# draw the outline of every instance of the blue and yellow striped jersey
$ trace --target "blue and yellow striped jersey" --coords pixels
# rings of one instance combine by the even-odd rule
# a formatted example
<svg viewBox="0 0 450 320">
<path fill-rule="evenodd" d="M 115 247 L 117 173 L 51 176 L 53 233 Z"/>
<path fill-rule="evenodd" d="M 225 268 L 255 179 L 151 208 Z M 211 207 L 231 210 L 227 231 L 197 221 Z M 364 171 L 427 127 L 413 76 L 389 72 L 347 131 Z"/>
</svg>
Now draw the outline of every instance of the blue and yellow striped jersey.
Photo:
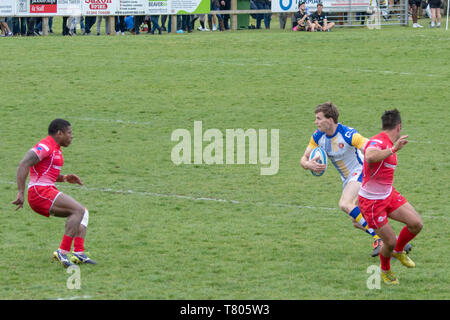
<svg viewBox="0 0 450 320">
<path fill-rule="evenodd" d="M 363 154 L 359 149 L 362 147 L 367 139 L 361 135 L 353 128 L 345 126 L 339 123 L 335 132 L 332 136 L 328 136 L 323 132 L 316 130 L 310 140 L 308 147 L 313 148 L 320 146 L 325 150 L 329 159 L 337 169 L 343 181 L 344 181 L 348 178 L 350 174 L 356 170 L 362 170 L 363 160 Z"/>
</svg>

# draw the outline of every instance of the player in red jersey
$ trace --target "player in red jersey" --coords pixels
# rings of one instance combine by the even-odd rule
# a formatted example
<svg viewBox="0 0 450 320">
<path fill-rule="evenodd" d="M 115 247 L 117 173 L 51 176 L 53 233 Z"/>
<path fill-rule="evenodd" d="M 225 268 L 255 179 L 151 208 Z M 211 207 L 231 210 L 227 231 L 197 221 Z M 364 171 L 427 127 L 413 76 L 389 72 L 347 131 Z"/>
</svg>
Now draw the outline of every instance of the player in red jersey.
<svg viewBox="0 0 450 320">
<path fill-rule="evenodd" d="M 397 192 L 393 186 L 394 171 L 397 165 L 397 157 L 396 152 L 400 151 L 408 142 L 407 135 L 401 135 L 402 125 L 399 111 L 396 109 L 385 111 L 382 117 L 382 132 L 370 139 L 366 146 L 363 168 L 363 179 L 359 194 L 359 207 L 370 227 L 382 238 L 383 244 L 380 250 L 381 274 L 385 284 L 399 284 L 398 280 L 392 272 L 390 266 L 391 254 L 407 267 L 415 267 L 414 263 L 406 254 L 403 247 L 420 232 L 423 226 L 420 216 L 401 194 Z M 388 221 L 388 217 L 405 224 L 397 239 L 393 230 Z"/>
<path fill-rule="evenodd" d="M 60 172 L 64 163 L 61 147 L 68 147 L 73 139 L 71 125 L 68 121 L 61 119 L 55 119 L 50 124 L 48 130 L 48 136 L 28 151 L 18 166 L 16 177 L 18 189 L 16 200 L 11 203 L 17 205 L 16 210 L 22 208 L 24 203 L 25 183 L 29 172 L 30 178 L 28 186 L 28 203 L 35 212 L 47 217 L 51 216 L 67 218 L 64 235 L 60 247 L 53 254 L 55 259 L 61 262 L 63 266 L 68 267 L 76 263 L 84 263 L 95 264 L 96 262 L 84 254 L 84 242 L 89 216 L 88 210 L 71 197 L 59 191 L 55 186 L 55 182 L 66 182 L 83 185 L 79 177 L 74 174 L 61 175 Z M 70 259 L 67 255 L 71 249 L 74 241 L 74 250 Z"/>
</svg>

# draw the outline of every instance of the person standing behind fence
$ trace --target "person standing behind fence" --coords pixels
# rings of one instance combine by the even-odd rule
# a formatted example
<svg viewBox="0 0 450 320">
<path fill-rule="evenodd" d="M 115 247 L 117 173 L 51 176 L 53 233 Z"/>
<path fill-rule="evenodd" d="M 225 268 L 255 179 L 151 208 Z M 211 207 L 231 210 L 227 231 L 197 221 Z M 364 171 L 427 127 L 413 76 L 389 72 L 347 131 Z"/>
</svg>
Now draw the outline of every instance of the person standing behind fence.
<svg viewBox="0 0 450 320">
<path fill-rule="evenodd" d="M 263 21 L 264 19 L 265 28 L 268 29 L 270 28 L 270 23 L 271 15 L 269 14 L 256 14 L 256 29 L 260 29 L 261 27 L 261 21 Z M 254 5 L 255 5 L 257 10 L 265 10 L 267 7 L 267 2 L 269 1 L 263 0 L 253 0 Z"/>
<path fill-rule="evenodd" d="M 210 14 L 208 14 L 208 24 L 209 28 L 211 31 L 215 31 L 217 29 L 216 26 L 215 21 L 217 18 L 218 21 L 219 19 L 219 25 L 220 25 L 224 26 L 223 19 L 223 15 L 219 14 L 214 15 Z M 219 0 L 211 0 L 211 4 L 210 2 L 211 7 L 211 11 L 219 11 L 220 9 L 220 4 Z M 214 19 L 215 16 L 216 18 L 216 19 Z"/>
<path fill-rule="evenodd" d="M 224 30 L 221 28 L 221 32 L 222 31 L 231 29 L 230 28 L 229 22 L 230 18 L 230 15 L 228 14 L 224 14 L 222 15 L 223 19 L 223 28 Z M 231 10 L 231 1 L 229 0 L 221 0 L 220 3 L 220 10 Z"/>
<path fill-rule="evenodd" d="M 440 28 L 441 24 L 441 11 L 440 13 L 441 8 L 442 0 L 429 0 L 428 2 L 430 6 L 431 12 L 431 21 L 430 28 L 434 28 L 435 26 L 438 28 Z"/>
<path fill-rule="evenodd" d="M 159 24 L 158 21 L 160 16 L 158 15 L 151 15 L 150 17 L 152 26 L 151 29 L 149 27 L 148 33 L 154 34 L 156 30 L 158 30 L 158 34 L 162 34 L 162 28 Z"/>
<path fill-rule="evenodd" d="M 419 24 L 418 23 L 418 9 L 420 5 L 421 7 L 421 0 L 409 0 L 409 4 L 410 12 L 412 17 L 413 23 L 413 28 L 423 28 L 423 26 Z"/>
<path fill-rule="evenodd" d="M 1 31 L 1 36 L 3 37 L 7 36 L 8 37 L 12 36 L 12 33 L 10 29 L 9 28 L 8 24 L 6 22 L 6 17 L 0 17 L 0 26 L 2 33 Z"/>
<path fill-rule="evenodd" d="M 105 22 L 105 32 L 108 36 L 109 34 L 109 22 L 108 17 L 98 16 L 97 19 L 97 23 L 96 28 L 97 32 L 97 36 L 99 36 L 101 31 L 101 23 L 104 18 Z"/>
</svg>

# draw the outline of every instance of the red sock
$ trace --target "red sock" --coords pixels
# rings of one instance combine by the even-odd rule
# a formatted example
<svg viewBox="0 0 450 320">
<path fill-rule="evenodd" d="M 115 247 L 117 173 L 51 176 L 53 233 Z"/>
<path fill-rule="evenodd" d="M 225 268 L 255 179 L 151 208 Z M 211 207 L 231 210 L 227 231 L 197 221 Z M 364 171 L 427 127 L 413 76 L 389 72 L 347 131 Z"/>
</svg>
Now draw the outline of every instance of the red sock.
<svg viewBox="0 0 450 320">
<path fill-rule="evenodd" d="M 399 252 L 399 253 L 402 252 L 406 244 L 413 239 L 416 235 L 411 233 L 408 229 L 407 226 L 404 226 L 404 227 L 399 234 L 396 245 L 394 249 L 394 251 Z"/>
<path fill-rule="evenodd" d="M 70 252 L 72 244 L 73 238 L 66 235 L 64 235 L 59 249 L 60 249 L 66 252 Z"/>
<path fill-rule="evenodd" d="M 379 255 L 381 263 L 381 269 L 384 271 L 390 270 L 390 261 L 391 257 L 388 258 L 384 257 L 380 252 Z"/>
<path fill-rule="evenodd" d="M 75 237 L 74 240 L 74 252 L 84 252 L 84 239 L 81 237 Z"/>
</svg>

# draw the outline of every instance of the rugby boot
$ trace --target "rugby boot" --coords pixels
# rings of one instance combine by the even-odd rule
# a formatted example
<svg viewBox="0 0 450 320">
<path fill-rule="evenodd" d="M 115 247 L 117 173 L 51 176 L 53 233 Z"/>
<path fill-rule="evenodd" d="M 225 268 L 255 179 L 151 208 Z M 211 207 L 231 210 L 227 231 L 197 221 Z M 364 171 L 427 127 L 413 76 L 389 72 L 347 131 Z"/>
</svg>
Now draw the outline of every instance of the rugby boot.
<svg viewBox="0 0 450 320">
<path fill-rule="evenodd" d="M 405 251 L 403 251 L 400 253 L 393 251 L 392 254 L 393 258 L 394 257 L 398 260 L 405 266 L 409 268 L 413 268 L 415 267 L 415 263 L 408 257 Z"/>
<path fill-rule="evenodd" d="M 384 271 L 380 269 L 380 273 L 384 283 L 387 285 L 398 285 L 399 283 L 399 281 L 396 277 L 391 270 Z"/>
<path fill-rule="evenodd" d="M 407 243 L 404 248 L 404 250 L 406 253 L 407 255 L 412 249 L 412 245 L 409 243 Z"/>
<path fill-rule="evenodd" d="M 96 261 L 91 259 L 84 253 L 78 253 L 72 252 L 72 256 L 70 259 L 71 262 L 77 264 L 97 264 L 97 262 Z"/>
<path fill-rule="evenodd" d="M 382 244 L 383 243 L 381 239 L 376 239 L 375 241 L 374 239 L 373 246 L 373 250 L 371 254 L 372 257 L 375 257 L 379 255 L 379 252 L 381 248 Z"/>
<path fill-rule="evenodd" d="M 58 261 L 66 268 L 67 268 L 74 265 L 73 262 L 72 264 L 66 254 L 61 253 L 61 252 L 58 248 L 53 254 L 54 259 Z"/>
</svg>

